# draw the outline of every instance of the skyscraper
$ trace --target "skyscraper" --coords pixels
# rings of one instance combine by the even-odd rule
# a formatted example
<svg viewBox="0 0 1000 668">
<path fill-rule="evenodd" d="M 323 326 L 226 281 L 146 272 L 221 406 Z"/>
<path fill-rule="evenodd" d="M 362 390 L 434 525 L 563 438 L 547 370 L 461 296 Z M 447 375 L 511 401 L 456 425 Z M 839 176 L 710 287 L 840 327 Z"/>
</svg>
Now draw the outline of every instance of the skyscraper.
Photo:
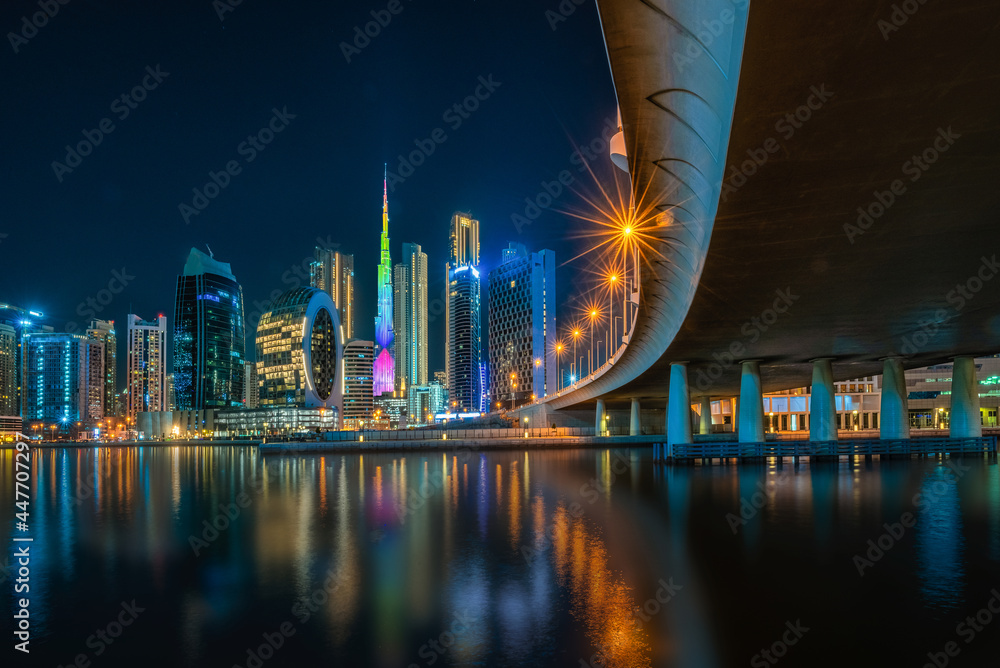
<svg viewBox="0 0 1000 668">
<path fill-rule="evenodd" d="M 450 233 L 450 259 L 453 266 L 469 265 L 479 267 L 479 221 L 472 218 L 470 213 L 455 212 L 452 217 Z"/>
<path fill-rule="evenodd" d="M 463 413 L 482 411 L 481 328 L 481 304 L 479 264 L 479 221 L 471 218 L 470 214 L 457 213 L 452 216 L 450 235 L 451 249 L 449 262 L 446 266 L 448 291 L 446 311 L 447 334 L 446 347 L 446 368 L 448 379 L 448 388 L 453 411 Z"/>
<path fill-rule="evenodd" d="M 358 430 L 371 420 L 374 405 L 373 392 L 374 342 L 354 339 L 348 342 L 344 349 L 344 384 L 343 407 L 343 428 L 349 430 Z"/>
<path fill-rule="evenodd" d="M 51 332 L 26 333 L 23 345 L 25 361 L 24 392 L 24 420 L 53 420 L 67 427 L 70 423 L 81 421 L 96 422 L 104 417 L 104 343 L 81 335 Z"/>
<path fill-rule="evenodd" d="M 114 321 L 93 320 L 86 333 L 88 337 L 100 341 L 104 344 L 105 362 L 104 409 L 104 417 L 119 417 L 116 412 L 117 378 L 117 341 L 114 326 Z"/>
<path fill-rule="evenodd" d="M 502 253 L 503 263 L 490 272 L 488 282 L 489 359 L 490 394 L 492 402 L 511 407 L 530 402 L 533 397 L 540 398 L 557 389 L 557 364 L 553 354 L 555 343 L 555 258 L 553 250 L 544 250 L 529 255 L 522 244 L 511 243 Z"/>
<path fill-rule="evenodd" d="M 274 299 L 268 311 L 262 315 L 256 331 L 256 368 L 259 390 L 258 403 L 260 408 L 331 408 L 339 404 L 341 383 L 339 365 L 342 346 L 337 311 L 330 296 L 319 288 L 299 287 L 288 291 Z"/>
<path fill-rule="evenodd" d="M 259 406 L 259 391 L 257 371 L 257 363 L 253 362 L 248 362 L 245 366 L 246 372 L 245 376 L 244 397 L 244 404 L 247 409 L 257 409 Z"/>
<path fill-rule="evenodd" d="M 427 298 L 427 256 L 418 244 L 404 243 L 402 247 L 403 261 L 395 266 L 394 274 L 395 340 L 396 383 L 400 388 L 427 384 L 427 335 L 428 321 Z"/>
<path fill-rule="evenodd" d="M 5 323 L 0 323 L 0 416 L 16 416 L 20 414 L 17 398 L 18 392 L 18 376 L 17 371 L 18 343 L 17 334 L 13 326 Z"/>
<path fill-rule="evenodd" d="M 240 407 L 243 400 L 245 369 L 245 339 L 242 289 L 233 275 L 229 264 L 218 261 L 211 256 L 192 248 L 181 276 L 177 278 L 173 355 L 175 393 L 178 410 Z"/>
<path fill-rule="evenodd" d="M 343 254 L 338 251 L 317 246 L 314 251 L 314 259 L 310 266 L 310 285 L 325 291 L 332 299 L 338 311 L 345 341 L 353 336 L 353 298 L 354 276 L 354 255 Z"/>
<path fill-rule="evenodd" d="M 384 180 L 384 189 L 381 243 L 381 259 L 378 269 L 378 304 L 375 322 L 377 351 L 374 366 L 374 379 L 373 392 L 376 397 L 394 391 L 395 375 L 395 366 L 393 354 L 394 333 L 393 328 L 393 303 L 392 268 L 389 244 L 388 227 L 387 180 Z"/>
<path fill-rule="evenodd" d="M 167 410 L 166 362 L 166 334 L 167 330 L 166 317 L 160 314 L 155 321 L 144 321 L 134 314 L 129 314 L 127 321 L 127 384 L 128 398 L 126 418 L 134 425 L 140 412 L 158 412 Z"/>
</svg>

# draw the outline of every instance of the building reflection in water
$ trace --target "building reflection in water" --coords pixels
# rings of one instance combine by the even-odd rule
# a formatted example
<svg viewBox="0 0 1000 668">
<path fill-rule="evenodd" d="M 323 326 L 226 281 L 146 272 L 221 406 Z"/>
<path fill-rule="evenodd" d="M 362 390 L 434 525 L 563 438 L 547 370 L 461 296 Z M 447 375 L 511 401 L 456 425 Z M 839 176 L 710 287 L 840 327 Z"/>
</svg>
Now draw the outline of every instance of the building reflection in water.
<svg viewBox="0 0 1000 668">
<path fill-rule="evenodd" d="M 261 456 L 255 448 L 187 447 L 36 449 L 32 482 L 33 624 L 62 662 L 93 629 L 92 614 L 110 615 L 120 600 L 157 600 L 157 623 L 134 631 L 150 647 L 159 641 L 156 626 L 172 628 L 175 647 L 156 647 L 175 664 L 243 662 L 239 649 L 288 620 L 302 633 L 284 655 L 377 666 L 428 665 L 427 641 L 448 640 L 436 665 L 591 665 L 596 652 L 605 666 L 720 666 L 730 662 L 724 646 L 752 603 L 731 600 L 711 566 L 737 564 L 741 583 L 764 577 L 764 591 L 787 566 L 808 579 L 820 568 L 857 595 L 861 582 L 851 567 L 851 556 L 908 509 L 917 513 L 912 552 L 893 553 L 873 569 L 863 585 L 882 578 L 920 583 L 918 608 L 949 610 L 962 606 L 971 575 L 965 532 L 988 522 L 980 550 L 993 566 L 1000 560 L 1000 469 L 994 464 L 958 481 L 949 468 L 928 461 L 872 465 L 653 467 L 646 452 L 580 451 L 356 455 Z M 756 513 L 734 533 L 725 518 L 760 491 Z M 0 479 L 9 489 L 15 473 L 11 450 L 0 451 Z M 9 544 L 14 508 L 0 503 L 0 539 Z M 684 586 L 668 605 L 655 602 L 660 580 Z M 778 614 L 820 617 L 829 600 L 812 609 Z M 249 501 L 227 517 L 240 493 Z M 773 563 L 773 554 L 786 554 L 788 563 Z M 915 507 L 911 499 L 919 491 L 925 501 Z M 306 622 L 294 610 L 311 610 Z"/>
</svg>

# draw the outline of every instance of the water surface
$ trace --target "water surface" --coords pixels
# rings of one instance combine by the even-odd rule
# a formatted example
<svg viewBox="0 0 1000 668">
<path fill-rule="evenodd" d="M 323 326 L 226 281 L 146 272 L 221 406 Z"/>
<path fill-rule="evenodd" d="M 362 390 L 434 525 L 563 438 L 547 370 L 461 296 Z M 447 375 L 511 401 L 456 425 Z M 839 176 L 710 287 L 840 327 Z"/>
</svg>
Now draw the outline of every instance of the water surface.
<svg viewBox="0 0 1000 668">
<path fill-rule="evenodd" d="M 1000 618 L 974 631 L 956 625 L 985 607 L 1000 587 L 1000 467 L 988 460 L 915 459 L 906 461 L 735 466 L 654 467 L 648 449 L 422 453 L 402 455 L 260 455 L 254 447 L 190 447 L 50 449 L 34 451 L 30 513 L 32 649 L 29 665 L 71 665 L 79 654 L 101 666 L 496 666 L 766 666 L 769 657 L 789 666 L 921 666 L 953 640 L 961 652 L 953 665 L 992 665 L 1000 649 Z M 0 451 L 0 539 L 9 564 L 14 555 L 13 452 Z M 2 609 L 15 610 L 10 577 L 0 587 Z"/>
</svg>

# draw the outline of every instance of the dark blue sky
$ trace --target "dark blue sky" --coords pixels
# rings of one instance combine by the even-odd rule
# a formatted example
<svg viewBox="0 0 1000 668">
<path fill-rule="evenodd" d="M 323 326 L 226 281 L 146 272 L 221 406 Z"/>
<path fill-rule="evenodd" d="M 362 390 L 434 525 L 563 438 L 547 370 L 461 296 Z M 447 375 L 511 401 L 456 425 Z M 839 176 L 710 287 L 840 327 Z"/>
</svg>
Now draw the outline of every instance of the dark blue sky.
<svg viewBox="0 0 1000 668">
<path fill-rule="evenodd" d="M 229 262 L 243 287 L 248 318 L 273 291 L 288 289 L 319 238 L 356 255 L 357 336 L 372 336 L 383 164 L 396 172 L 399 158 L 440 127 L 447 139 L 389 196 L 393 261 L 403 242 L 421 243 L 430 257 L 431 303 L 442 291 L 449 217 L 456 210 L 468 210 L 481 220 L 484 269 L 494 266 L 506 241 L 521 241 L 531 249 L 554 248 L 563 262 L 582 246 L 568 237 L 579 224 L 559 211 L 583 206 L 579 195 L 567 192 L 520 234 L 510 220 L 562 170 L 570 168 L 574 144 L 594 140 L 617 109 L 595 6 L 588 3 L 553 29 L 544 13 L 559 3 L 522 0 L 435 3 L 401 0 L 402 10 L 348 64 L 340 46 L 390 3 L 245 0 L 220 20 L 211 0 L 156 2 L 71 0 L 33 34 L 21 20 L 39 11 L 38 1 L 6 0 L 0 9 L 0 74 L 4 103 L 0 106 L 3 204 L 0 244 L 6 266 L 0 277 L 0 300 L 44 311 L 57 328 L 88 322 L 86 299 L 96 298 L 124 268 L 127 284 L 98 315 L 121 322 L 130 310 L 148 319 L 164 312 L 172 327 L 174 285 L 190 247 L 210 245 L 217 259 Z M 233 159 L 242 171 L 187 224 L 178 208 Z M 66 144 L 77 144 L 104 119 L 115 127 L 71 172 L 54 173 L 53 161 L 66 162 Z M 251 163 L 239 144 L 268 125 L 275 108 L 296 116 Z M 454 130 L 455 116 L 442 113 L 475 92 L 479 76 L 501 84 Z M 145 81 L 151 89 L 140 103 L 112 102 Z M 563 267 L 557 276 L 563 301 L 572 293 L 572 269 Z M 443 321 L 432 308 L 431 341 L 442 341 Z M 431 345 L 430 369 L 443 368 L 443 345 Z M 14 52 L 9 33 L 29 35 Z M 168 74 L 159 83 L 146 72 L 157 69 Z M 596 166 L 607 171 L 606 150 Z"/>
</svg>

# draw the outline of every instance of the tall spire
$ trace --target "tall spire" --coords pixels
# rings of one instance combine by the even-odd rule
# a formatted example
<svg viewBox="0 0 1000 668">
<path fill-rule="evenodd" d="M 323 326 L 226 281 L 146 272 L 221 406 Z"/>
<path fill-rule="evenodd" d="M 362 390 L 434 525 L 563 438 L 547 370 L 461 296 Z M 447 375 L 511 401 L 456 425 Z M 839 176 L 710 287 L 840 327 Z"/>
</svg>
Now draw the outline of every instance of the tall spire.
<svg viewBox="0 0 1000 668">
<path fill-rule="evenodd" d="M 377 356 L 374 363 L 374 374 L 373 393 L 377 397 L 394 391 L 395 371 L 395 362 L 393 354 L 394 333 L 393 328 L 393 303 L 392 268 L 388 230 L 387 175 L 387 164 L 384 179 L 383 212 L 383 228 L 380 241 L 381 251 L 378 272 L 378 308 L 375 321 L 376 331 Z"/>
<path fill-rule="evenodd" d="M 384 166 L 384 186 L 383 209 L 383 233 L 388 234 L 388 215 L 387 192 L 387 162 Z"/>
</svg>

